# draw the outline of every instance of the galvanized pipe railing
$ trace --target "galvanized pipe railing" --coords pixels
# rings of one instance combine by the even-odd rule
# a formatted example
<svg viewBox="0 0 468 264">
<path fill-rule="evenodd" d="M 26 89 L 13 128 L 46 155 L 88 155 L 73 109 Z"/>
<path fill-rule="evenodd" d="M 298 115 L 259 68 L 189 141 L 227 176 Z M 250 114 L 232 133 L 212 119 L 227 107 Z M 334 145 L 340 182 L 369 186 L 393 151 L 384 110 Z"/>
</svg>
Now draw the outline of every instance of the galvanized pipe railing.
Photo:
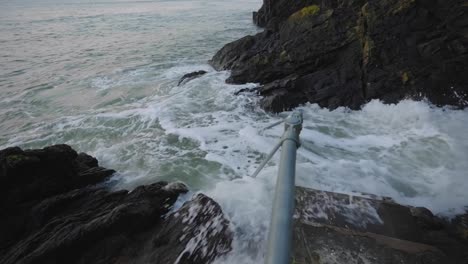
<svg viewBox="0 0 468 264">
<path fill-rule="evenodd" d="M 295 181 L 296 153 L 297 149 L 300 145 L 299 139 L 299 135 L 302 129 L 303 118 L 301 112 L 294 111 L 285 121 L 285 131 L 282 137 L 282 141 L 281 157 L 278 171 L 278 175 L 275 194 L 273 204 L 273 208 L 268 240 L 267 251 L 265 261 L 266 264 L 288 264 L 291 262 L 293 222 L 295 192 Z"/>
</svg>

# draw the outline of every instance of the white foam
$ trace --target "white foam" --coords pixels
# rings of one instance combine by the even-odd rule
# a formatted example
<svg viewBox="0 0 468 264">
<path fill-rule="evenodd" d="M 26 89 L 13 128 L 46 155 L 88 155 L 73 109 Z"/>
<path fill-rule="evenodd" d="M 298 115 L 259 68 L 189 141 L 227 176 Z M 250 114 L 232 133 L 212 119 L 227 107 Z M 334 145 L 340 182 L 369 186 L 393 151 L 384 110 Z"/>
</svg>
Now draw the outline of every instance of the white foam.
<svg viewBox="0 0 468 264">
<path fill-rule="evenodd" d="M 260 163 L 279 140 L 283 129 L 281 125 L 265 131 L 264 127 L 282 119 L 278 116 L 266 113 L 258 107 L 258 98 L 251 95 L 232 95 L 237 89 L 256 87 L 253 83 L 239 86 L 224 84 L 229 73 L 215 71 L 207 65 L 182 65 L 157 73 L 154 95 L 125 105 L 94 110 L 74 116 L 64 117 L 44 125 L 37 125 L 27 132 L 12 137 L 6 145 L 38 146 L 66 142 L 81 150 L 97 156 L 102 165 L 119 170 L 119 188 L 132 188 L 138 185 L 163 180 L 182 180 L 196 191 L 201 191 L 214 198 L 221 206 L 231 222 L 235 235 L 232 253 L 218 261 L 222 263 L 262 263 L 267 228 L 269 223 L 278 159 L 277 154 L 256 179 L 249 178 Z M 395 105 L 385 105 L 375 99 L 358 111 L 341 108 L 332 111 L 309 104 L 299 107 L 304 112 L 304 128 L 301 135 L 302 145 L 298 152 L 297 174 L 296 181 L 297 185 L 329 191 L 348 193 L 361 192 L 390 197 L 400 203 L 427 207 L 436 213 L 451 215 L 463 211 L 468 199 L 468 183 L 466 179 L 468 147 L 467 131 L 468 111 L 436 108 L 425 102 L 403 101 Z M 183 74 L 202 69 L 209 73 L 177 87 L 178 80 Z"/>
</svg>

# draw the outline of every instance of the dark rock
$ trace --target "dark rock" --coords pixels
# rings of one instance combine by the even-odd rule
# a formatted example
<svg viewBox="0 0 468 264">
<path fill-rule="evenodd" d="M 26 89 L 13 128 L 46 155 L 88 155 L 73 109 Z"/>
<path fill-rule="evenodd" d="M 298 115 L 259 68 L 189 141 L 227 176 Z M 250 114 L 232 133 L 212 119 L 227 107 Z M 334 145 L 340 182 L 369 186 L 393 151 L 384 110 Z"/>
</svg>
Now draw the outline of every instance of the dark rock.
<svg viewBox="0 0 468 264">
<path fill-rule="evenodd" d="M 229 223 L 225 218 L 219 205 L 208 197 L 202 194 L 198 194 L 190 201 L 186 203 L 176 212 L 168 216 L 160 227 L 158 232 L 154 232 L 150 239 L 151 244 L 147 245 L 148 251 L 143 257 L 141 263 L 211 263 L 218 256 L 225 254 L 231 250 L 232 234 L 229 228 Z"/>
<path fill-rule="evenodd" d="M 211 63 L 216 70 L 232 70 L 231 76 L 227 81 L 233 83 L 255 82 L 263 85 L 259 92 L 264 98 L 261 103 L 265 109 L 276 112 L 286 110 L 306 102 L 317 103 L 321 106 L 332 108 L 345 106 L 356 109 L 369 100 L 378 98 L 387 103 L 394 103 L 404 98 L 420 99 L 426 97 L 436 105 L 452 105 L 463 107 L 468 106 L 468 76 L 464 73 L 468 71 L 468 7 L 460 0 L 436 1 L 396 0 L 363 0 L 359 1 L 343 0 L 305 1 L 266 0 L 258 12 L 254 13 L 254 22 L 266 30 L 254 36 L 248 36 L 228 44 L 215 54 Z"/>
<path fill-rule="evenodd" d="M 274 28 L 274 23 L 278 21 L 282 21 L 286 19 L 295 12 L 306 6 L 309 6 L 314 4 L 318 4 L 318 1 L 314 0 L 294 1 L 294 2 L 283 0 L 264 0 L 262 7 L 257 11 L 259 12 L 254 12 L 254 23 L 261 27 L 267 27 L 269 24 L 271 28 Z"/>
<path fill-rule="evenodd" d="M 468 212 L 464 213 L 466 214 L 459 215 L 450 221 L 450 227 L 452 232 L 460 238 L 466 240 L 468 240 Z"/>
<path fill-rule="evenodd" d="M 352 264 L 372 263 L 379 264 L 444 264 L 449 263 L 443 252 L 432 246 L 428 245 L 367 232 L 358 232 L 347 228 L 343 228 L 318 224 L 296 224 L 295 230 L 296 238 L 295 236 L 294 263 L 301 264 L 316 263 L 339 264 L 343 263 Z"/>
<path fill-rule="evenodd" d="M 411 211 L 412 216 L 415 218 L 418 225 L 419 226 L 425 230 L 438 230 L 443 229 L 444 225 L 443 221 L 437 217 L 433 215 L 431 211 L 426 208 L 422 207 L 414 207 L 410 209 Z"/>
<path fill-rule="evenodd" d="M 219 51 L 218 51 L 210 62 L 213 67 L 218 70 L 223 70 L 232 69 L 236 67 L 241 67 L 241 65 L 237 66 L 233 63 L 237 63 L 239 58 L 237 56 L 244 52 L 248 51 L 255 43 L 255 37 L 247 36 L 226 45 Z"/>
<path fill-rule="evenodd" d="M 296 216 L 303 221 L 308 222 L 312 222 L 344 228 L 349 228 L 361 232 L 370 232 L 381 235 L 409 241 L 421 242 L 421 230 L 411 213 L 409 208 L 399 204 L 385 200 L 380 197 L 370 199 L 362 197 L 330 192 L 321 191 L 300 187 L 296 187 Z"/>
<path fill-rule="evenodd" d="M 452 219 L 444 219 L 443 223 L 445 228 L 441 230 L 431 231 L 426 233 L 426 239 L 431 241 L 435 245 L 436 245 L 443 250 L 450 253 L 449 254 L 452 260 L 452 261 L 448 263 L 468 263 L 468 249 L 465 244 L 468 244 L 468 214 L 466 211 L 465 213 L 457 216 Z"/>
<path fill-rule="evenodd" d="M 296 199 L 294 240 L 295 244 L 294 252 L 295 262 L 300 263 L 404 263 L 410 264 L 429 263 L 467 263 L 468 257 L 468 240 L 466 234 L 466 216 L 460 215 L 450 222 L 433 215 L 428 209 L 411 207 L 398 204 L 391 200 L 376 196 L 369 198 L 331 192 L 327 192 L 300 187 L 296 187 Z"/>
<path fill-rule="evenodd" d="M 98 160 L 95 158 L 85 153 L 81 153 L 77 156 L 76 160 L 77 160 L 79 164 L 82 164 L 89 168 L 90 168 L 98 167 Z"/>
<path fill-rule="evenodd" d="M 90 171 L 89 163 L 83 163 L 83 156 L 80 158 L 78 154 L 69 146 L 65 145 L 57 145 L 37 150 L 28 150 L 24 151 L 18 148 L 11 148 L 0 151 L 0 205 L 5 207 L 14 206 L 18 203 L 40 200 L 55 195 L 61 194 L 74 189 L 96 184 L 102 181 L 112 175 L 115 171 L 97 167 Z M 93 163 L 90 165 L 98 165 Z"/>
<path fill-rule="evenodd" d="M 28 150 L 24 151 L 19 148 L 11 148 L 0 151 L 0 178 L 1 182 L 0 223 L 0 263 L 176 263 L 210 263 L 217 257 L 229 251 L 231 247 L 232 236 L 229 225 L 217 203 L 201 194 L 183 205 L 180 210 L 168 214 L 181 193 L 187 193 L 187 187 L 181 183 L 170 183 L 162 182 L 138 187 L 131 192 L 124 190 L 113 192 L 104 187 L 97 187 L 95 183 L 101 183 L 114 172 L 98 166 L 97 159 L 83 153 L 78 155 L 70 146 L 59 145 L 37 150 Z"/>
<path fill-rule="evenodd" d="M 238 95 L 242 93 L 250 93 L 257 92 L 259 88 L 257 87 L 253 88 L 244 88 L 239 90 L 234 93 L 234 95 Z"/>
<path fill-rule="evenodd" d="M 202 76 L 207 73 L 206 71 L 202 70 L 198 71 L 197 71 L 186 74 L 179 80 L 178 85 L 179 86 L 183 83 L 189 82 L 190 81 L 194 79 Z"/>
</svg>

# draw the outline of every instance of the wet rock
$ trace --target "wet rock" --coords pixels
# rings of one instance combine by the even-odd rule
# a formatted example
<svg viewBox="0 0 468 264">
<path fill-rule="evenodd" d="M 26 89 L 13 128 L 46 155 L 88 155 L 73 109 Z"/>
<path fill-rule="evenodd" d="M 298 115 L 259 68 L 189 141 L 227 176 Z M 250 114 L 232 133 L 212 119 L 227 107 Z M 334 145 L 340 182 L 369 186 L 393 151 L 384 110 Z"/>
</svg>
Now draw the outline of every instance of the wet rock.
<svg viewBox="0 0 468 264">
<path fill-rule="evenodd" d="M 181 193 L 183 193 L 187 192 L 187 187 L 184 183 L 180 182 L 172 182 L 163 187 L 164 190 L 169 191 L 173 191 Z"/>
<path fill-rule="evenodd" d="M 226 45 L 219 51 L 218 51 L 210 62 L 213 67 L 218 70 L 223 70 L 232 69 L 236 67 L 241 67 L 241 65 L 236 66 L 235 63 L 240 62 L 236 56 L 242 53 L 247 51 L 254 46 L 256 38 L 252 36 L 247 36 Z"/>
<path fill-rule="evenodd" d="M 296 263 L 389 263 L 415 264 L 426 263 L 465 263 L 468 259 L 468 238 L 461 236 L 466 227 L 462 219 L 466 216 L 460 215 L 450 222 L 434 216 L 427 208 L 403 206 L 383 197 L 373 196 L 372 198 L 322 191 L 300 187 L 296 187 L 296 198 L 294 244 L 294 257 Z"/>
<path fill-rule="evenodd" d="M 377 197 L 370 199 L 358 196 L 352 196 L 343 194 L 316 190 L 300 187 L 296 187 L 296 217 L 302 221 L 309 222 L 352 229 L 359 232 L 370 232 L 381 235 L 408 241 L 421 242 L 421 230 L 411 213 L 410 208 L 393 202 L 389 202 L 381 197 Z"/>
<path fill-rule="evenodd" d="M 380 99 L 387 103 L 395 103 L 404 98 L 420 99 L 426 97 L 436 105 L 453 105 L 465 108 L 468 104 L 468 77 L 465 73 L 468 69 L 468 10 L 462 1 L 367 0 L 359 1 L 344 0 L 306 1 L 266 0 L 258 12 L 254 13 L 254 22 L 266 30 L 254 36 L 248 36 L 228 44 L 215 54 L 210 64 L 217 70 L 231 70 L 231 77 L 226 81 L 233 83 L 255 82 L 263 85 L 259 92 L 265 98 L 260 102 L 263 108 L 275 112 L 286 110 L 306 102 L 312 102 L 331 109 L 341 106 L 357 109 L 371 99 Z"/>
<path fill-rule="evenodd" d="M 198 71 L 197 71 L 186 74 L 179 80 L 178 85 L 179 86 L 184 83 L 186 83 L 192 80 L 200 77 L 207 73 L 206 71 L 202 70 Z"/>
<path fill-rule="evenodd" d="M 444 224 L 442 220 L 432 214 L 432 212 L 426 208 L 422 207 L 412 207 L 410 210 L 413 217 L 415 218 L 418 225 L 419 226 L 425 230 L 439 230 L 443 228 Z"/>
<path fill-rule="evenodd" d="M 44 149 L 28 150 L 23 151 L 19 148 L 11 148 L 0 151 L 0 206 L 6 207 L 15 206 L 19 203 L 36 201 L 89 185 L 95 184 L 104 180 L 113 174 L 113 170 L 98 167 L 97 161 L 89 162 L 89 157 L 85 160 L 83 155 L 79 156 L 70 146 L 64 145 L 55 145 Z"/>
<path fill-rule="evenodd" d="M 198 194 L 192 200 L 185 203 L 178 211 L 167 216 L 157 232 L 154 232 L 150 239 L 151 243 L 147 247 L 147 253 L 141 259 L 141 263 L 211 263 L 218 256 L 225 254 L 231 250 L 232 236 L 232 232 L 229 228 L 229 223 L 225 218 L 219 205 L 210 198 L 202 194 Z"/>
<path fill-rule="evenodd" d="M 38 150 L 23 150 L 19 148 L 11 148 L 0 151 L 0 263 L 195 263 L 210 263 L 217 257 L 229 251 L 232 239 L 229 223 L 225 218 L 219 205 L 209 198 L 201 194 L 184 204 L 180 210 L 170 212 L 179 195 L 188 191 L 184 184 L 160 182 L 154 184 L 138 187 L 131 192 L 124 190 L 112 192 L 100 184 L 115 171 L 100 168 L 96 159 L 84 153 L 78 154 L 68 145 L 57 145 Z"/>
<path fill-rule="evenodd" d="M 76 160 L 77 160 L 79 164 L 82 164 L 88 167 L 89 168 L 93 168 L 98 166 L 98 160 L 95 158 L 85 153 L 81 153 L 77 156 Z"/>
<path fill-rule="evenodd" d="M 468 212 L 466 213 L 458 216 L 451 220 L 450 225 L 452 232 L 457 235 L 460 239 L 468 240 Z"/>
<path fill-rule="evenodd" d="M 239 95 L 243 93 L 250 93 L 257 92 L 259 88 L 257 87 L 253 88 L 244 88 L 239 90 L 234 93 L 234 95 Z"/>
</svg>

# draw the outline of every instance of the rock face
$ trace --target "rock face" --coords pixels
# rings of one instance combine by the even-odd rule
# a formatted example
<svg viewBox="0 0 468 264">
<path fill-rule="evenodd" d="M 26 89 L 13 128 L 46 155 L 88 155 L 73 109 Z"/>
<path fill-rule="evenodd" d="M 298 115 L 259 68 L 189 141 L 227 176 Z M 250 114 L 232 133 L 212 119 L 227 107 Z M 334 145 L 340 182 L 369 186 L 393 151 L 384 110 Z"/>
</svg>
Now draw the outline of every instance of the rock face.
<svg viewBox="0 0 468 264">
<path fill-rule="evenodd" d="M 210 61 L 216 70 L 232 70 L 232 75 L 227 81 L 231 83 L 257 82 L 261 84 L 260 94 L 264 96 L 261 103 L 265 109 L 277 112 L 308 102 L 317 103 L 321 106 L 332 108 L 346 106 L 356 109 L 369 100 L 378 98 L 387 103 L 394 103 L 405 98 L 427 98 L 436 105 L 453 105 L 465 108 L 468 104 L 468 22 L 468 6 L 464 0 L 309 0 L 299 1 L 277 0 L 265 0 L 259 11 L 254 13 L 254 23 L 266 29 L 262 33 L 246 37 L 226 45 Z"/>
<path fill-rule="evenodd" d="M 186 185 L 161 182 L 146 186 L 141 186 L 130 192 L 125 190 L 113 192 L 97 185 L 115 172 L 99 167 L 96 159 L 83 153 L 78 154 L 68 145 L 58 145 L 38 150 L 22 150 L 18 148 L 11 148 L 0 151 L 0 263 L 206 263 L 210 263 L 218 256 L 229 251 L 232 237 L 228 222 L 224 217 L 219 205 L 209 198 L 201 194 L 186 203 L 177 211 L 169 212 L 179 195 L 187 192 Z"/>
<path fill-rule="evenodd" d="M 408 264 L 425 264 L 468 263 L 468 247 L 466 215 L 460 215 L 451 220 L 443 219 L 434 216 L 427 208 L 404 206 L 396 203 L 388 198 L 375 196 L 371 198 L 316 190 L 296 186 L 296 203 L 294 231 L 294 259 L 296 264 L 317 263 L 326 263 L 333 264 L 350 263 L 354 264 L 369 263 L 389 264 L 393 263 Z"/>
</svg>

